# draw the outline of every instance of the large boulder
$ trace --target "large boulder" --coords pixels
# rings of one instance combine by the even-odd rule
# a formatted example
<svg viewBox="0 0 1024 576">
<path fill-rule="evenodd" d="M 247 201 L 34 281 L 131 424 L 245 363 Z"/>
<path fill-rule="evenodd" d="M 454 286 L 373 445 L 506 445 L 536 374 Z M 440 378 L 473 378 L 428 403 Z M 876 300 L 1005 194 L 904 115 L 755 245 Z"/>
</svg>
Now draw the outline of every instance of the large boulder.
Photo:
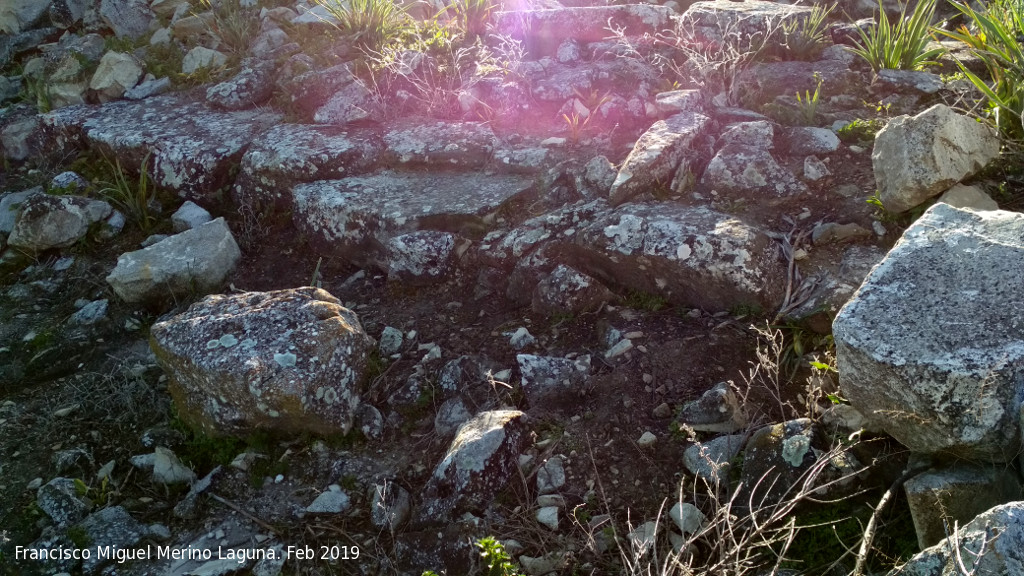
<svg viewBox="0 0 1024 576">
<path fill-rule="evenodd" d="M 842 393 L 874 425 L 884 430 L 915 452 L 944 453 L 969 460 L 1007 462 L 1019 452 L 1018 413 L 1024 391 L 1020 376 L 1024 363 L 1024 314 L 1018 305 L 1019 271 L 1024 265 L 1024 215 L 1000 211 L 974 212 L 958 210 L 942 203 L 934 205 L 909 229 L 840 312 L 833 325 Z"/>
<path fill-rule="evenodd" d="M 873 169 L 880 199 L 887 210 L 894 212 L 903 212 L 948 189 L 959 181 L 976 173 L 1000 154 L 1000 141 L 995 131 L 988 126 L 968 116 L 959 114 L 943 104 L 937 104 L 915 116 L 900 116 L 893 119 L 876 135 L 872 156 Z"/>
<path fill-rule="evenodd" d="M 235 170 L 251 140 L 280 119 L 281 115 L 261 110 L 226 112 L 216 111 L 179 95 L 150 97 L 140 102 L 118 101 L 99 106 L 72 106 L 44 115 L 44 124 L 56 134 L 58 144 L 71 148 L 82 146 L 95 147 L 111 152 L 125 169 L 137 171 L 144 161 L 156 184 L 175 191 L 181 197 L 197 201 L 216 194 L 233 180 Z"/>
<path fill-rule="evenodd" d="M 59 196 L 43 194 L 34 194 L 27 197 L 23 202 L 13 228 L 8 239 L 10 245 L 31 252 L 37 252 L 57 248 L 65 248 L 71 246 L 86 236 L 92 226 L 111 216 L 113 209 L 107 202 L 76 196 Z"/>
<path fill-rule="evenodd" d="M 192 306 L 184 313 L 151 327 L 151 345 L 161 366 L 169 374 L 169 389 L 182 419 L 212 434 L 246 434 L 259 429 L 326 434 L 346 433 L 351 429 L 365 381 L 365 368 L 375 341 L 364 332 L 356 315 L 326 291 L 306 286 L 298 289 L 210 296 Z"/>
<path fill-rule="evenodd" d="M 236 242 L 223 218 L 217 218 L 198 227 L 169 237 L 141 250 L 122 254 L 118 259 L 117 265 L 106 279 L 119 297 L 130 303 L 156 303 L 172 298 L 179 298 L 207 294 L 218 289 L 237 264 L 241 254 Z"/>
<path fill-rule="evenodd" d="M 460 427 L 447 452 L 424 487 L 422 504 L 417 512 L 416 525 L 447 524 L 461 512 L 480 511 L 491 503 L 498 492 L 517 470 L 519 454 L 525 449 L 527 439 L 526 414 L 515 410 L 484 411 Z"/>
<path fill-rule="evenodd" d="M 990 509 L 937 544 L 912 557 L 906 564 L 889 572 L 888 576 L 939 576 L 965 573 L 961 567 L 966 568 L 966 574 L 1013 576 L 1024 576 L 1024 502 L 1014 502 Z"/>
<path fill-rule="evenodd" d="M 664 120 L 658 121 L 641 136 L 621 167 L 609 193 L 609 199 L 614 206 L 628 201 L 639 194 L 657 187 L 668 188 L 681 162 L 686 158 L 693 155 L 692 148 L 705 133 L 711 123 L 710 118 L 701 114 L 692 112 L 682 112 Z"/>
</svg>

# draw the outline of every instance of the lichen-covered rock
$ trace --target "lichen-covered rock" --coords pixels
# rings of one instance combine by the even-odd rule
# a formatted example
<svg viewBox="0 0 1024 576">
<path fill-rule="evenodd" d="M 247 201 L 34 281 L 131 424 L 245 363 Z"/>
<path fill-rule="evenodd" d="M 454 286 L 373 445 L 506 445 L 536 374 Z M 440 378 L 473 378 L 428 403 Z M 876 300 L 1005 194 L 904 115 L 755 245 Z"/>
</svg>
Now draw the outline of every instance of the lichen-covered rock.
<svg viewBox="0 0 1024 576">
<path fill-rule="evenodd" d="M 422 504 L 417 512 L 417 523 L 423 525 L 448 523 L 452 518 L 465 511 L 478 511 L 488 506 L 517 469 L 518 456 L 525 447 L 527 439 L 526 415 L 514 409 L 482 412 L 460 427 L 447 452 L 424 487 Z"/>
<path fill-rule="evenodd" d="M 943 104 L 937 104 L 915 116 L 900 116 L 893 119 L 876 135 L 872 156 L 872 163 L 880 199 L 887 210 L 894 212 L 903 212 L 946 190 L 961 180 L 978 172 L 999 155 L 1000 141 L 995 131 L 988 126 L 968 116 L 959 114 Z"/>
<path fill-rule="evenodd" d="M 97 552 L 99 548 L 132 549 L 149 533 L 148 529 L 134 518 L 121 505 L 103 509 L 91 514 L 71 529 L 82 536 L 83 540 L 88 541 L 88 547 L 92 553 L 89 558 L 84 558 L 82 562 L 82 569 L 85 574 L 96 574 L 100 568 L 114 561 L 110 554 L 102 555 Z"/>
<path fill-rule="evenodd" d="M 810 7 L 784 4 L 761 0 L 750 0 L 740 3 L 723 0 L 706 0 L 692 3 L 678 21 L 677 27 L 692 36 L 691 41 L 713 47 L 720 47 L 727 40 L 742 52 L 765 41 L 765 33 L 770 29 L 781 29 L 782 25 L 805 18 L 811 13 Z M 775 41 L 780 43 L 782 34 L 776 34 Z"/>
<path fill-rule="evenodd" d="M 52 192 L 63 194 L 84 194 L 90 185 L 89 181 L 74 171 L 65 171 L 53 177 L 50 182 L 49 187 Z"/>
<path fill-rule="evenodd" d="M 979 466 L 960 463 L 948 468 L 933 469 L 913 477 L 905 483 L 904 487 L 920 548 L 924 549 L 937 544 L 946 537 L 954 522 L 963 526 L 985 511 L 996 506 L 1022 499 L 1021 484 L 1017 473 L 1003 466 Z"/>
<path fill-rule="evenodd" d="M 300 183 L 351 176 L 367 171 L 377 163 L 382 147 L 381 142 L 371 133 L 339 127 L 298 124 L 282 124 L 272 128 L 254 140 L 242 158 L 240 174 L 231 192 L 236 203 L 255 207 L 279 205 L 291 208 L 291 188 Z"/>
<path fill-rule="evenodd" d="M 571 39 L 584 44 L 604 40 L 608 37 L 609 24 L 623 29 L 627 35 L 638 36 L 647 33 L 653 35 L 662 31 L 669 26 L 673 11 L 669 7 L 645 4 L 628 4 L 630 5 L 584 6 L 563 8 L 498 12 L 494 14 L 493 26 L 497 32 L 511 35 L 523 41 L 530 52 L 538 57 L 556 54 L 558 47 L 566 40 Z"/>
<path fill-rule="evenodd" d="M 347 64 L 343 64 L 325 69 L 315 69 L 316 64 L 308 55 L 300 54 L 292 57 L 281 67 L 277 81 L 283 92 L 289 96 L 290 105 L 311 120 L 314 113 L 341 89 L 357 79 Z"/>
<path fill-rule="evenodd" d="M 574 314 L 597 310 L 603 304 L 614 298 L 614 294 L 596 279 L 564 265 L 557 265 L 547 277 L 538 284 L 533 294 L 532 309 L 539 314 Z"/>
<path fill-rule="evenodd" d="M 688 207 L 673 203 L 630 203 L 617 209 L 598 212 L 590 222 L 580 228 L 561 246 L 576 268 L 609 284 L 616 284 L 653 294 L 662 295 L 671 301 L 708 310 L 726 310 L 737 305 L 759 306 L 765 309 L 775 309 L 781 299 L 783 269 L 775 242 L 762 231 L 735 218 L 701 207 Z"/>
<path fill-rule="evenodd" d="M 77 106 L 65 108 L 43 116 L 45 125 L 55 133 L 59 144 L 69 148 L 82 146 L 96 147 L 113 153 L 125 169 L 137 171 L 146 158 L 148 170 L 157 185 L 176 191 L 180 197 L 197 200 L 213 194 L 232 181 L 233 171 L 252 139 L 280 119 L 280 115 L 264 111 L 218 112 L 177 94 L 149 98 L 141 102 L 118 101 L 99 106 Z"/>
<path fill-rule="evenodd" d="M 840 145 L 840 141 L 836 133 L 829 129 L 817 127 L 790 127 L 783 131 L 781 137 L 782 143 L 779 147 L 791 156 L 818 155 L 827 154 L 837 151 Z"/>
<path fill-rule="evenodd" d="M 788 198 L 807 192 L 807 186 L 800 181 L 789 171 L 781 166 L 766 149 L 740 144 L 729 144 L 722 148 L 708 164 L 701 179 L 701 184 L 704 188 L 718 192 L 717 198 L 724 200 L 749 200 L 756 204 L 769 204 L 778 203 Z"/>
<path fill-rule="evenodd" d="M 493 131 L 487 124 L 476 122 L 449 122 L 393 128 L 384 134 L 383 139 L 389 159 L 396 165 L 403 165 L 413 167 L 476 169 L 483 168 L 488 162 L 493 151 L 497 148 L 498 140 Z"/>
<path fill-rule="evenodd" d="M 941 542 L 915 555 L 904 565 L 889 572 L 887 576 L 942 576 L 963 573 L 960 567 L 962 562 L 968 573 L 980 575 L 1024 576 L 1024 502 L 1014 502 L 993 508 L 980 515 Z"/>
<path fill-rule="evenodd" d="M 43 194 L 35 194 L 26 198 L 23 202 L 13 228 L 8 239 L 9 245 L 33 252 L 38 252 L 50 249 L 69 247 L 87 235 L 91 226 L 101 222 L 112 214 L 113 208 L 106 202 L 77 196 L 58 196 Z"/>
<path fill-rule="evenodd" d="M 732 144 L 767 150 L 774 147 L 773 139 L 775 132 L 773 124 L 765 120 L 757 120 L 734 123 L 727 126 L 717 141 L 717 147 L 722 148 Z"/>
<path fill-rule="evenodd" d="M 18 217 L 25 203 L 32 195 L 44 195 L 43 187 L 39 186 L 30 189 L 17 192 L 12 192 L 0 195 L 0 235 L 6 236 L 12 232 Z"/>
<path fill-rule="evenodd" d="M 457 396 L 444 401 L 439 408 L 434 419 L 434 429 L 436 434 L 441 437 L 447 437 L 455 433 L 460 426 L 472 418 L 472 413 L 466 405 L 465 400 L 461 397 Z"/>
<path fill-rule="evenodd" d="M 78 495 L 74 479 L 59 477 L 38 488 L 36 502 L 40 509 L 50 517 L 57 526 L 66 526 L 77 522 L 86 516 L 91 506 Z"/>
<path fill-rule="evenodd" d="M 701 112 L 704 110 L 706 97 L 702 91 L 698 89 L 685 89 L 658 93 L 655 98 L 655 105 L 660 113 L 673 115 L 677 113 L 688 111 L 693 112 Z"/>
<path fill-rule="evenodd" d="M 1000 211 L 970 212 L 937 203 L 912 225 L 837 316 L 833 325 L 842 393 L 871 422 L 917 453 L 945 453 L 969 460 L 1006 462 L 1019 452 L 1018 413 L 1024 391 L 1018 375 L 1024 362 L 1024 351 L 1018 343 L 1024 339 L 1024 318 L 1016 305 L 1018 272 L 1024 264 L 1024 215 Z"/>
<path fill-rule="evenodd" d="M 99 15 L 115 34 L 118 37 L 139 38 L 147 33 L 154 16 L 146 0 L 100 0 Z"/>
<path fill-rule="evenodd" d="M 232 78 L 208 88 L 206 92 L 206 99 L 214 107 L 227 110 L 239 110 L 251 108 L 263 103 L 269 99 L 273 93 L 274 86 L 273 77 L 274 67 L 267 63 L 257 63 L 244 68 Z"/>
<path fill-rule="evenodd" d="M 298 185 L 293 189 L 294 203 L 293 221 L 298 229 L 329 250 L 358 262 L 377 261 L 382 255 L 370 245 L 384 246 L 390 238 L 419 230 L 469 233 L 486 229 L 487 217 L 512 201 L 523 199 L 533 191 L 533 181 L 525 177 L 466 173 L 399 173 L 387 171 L 370 175 Z"/>
<path fill-rule="evenodd" d="M 711 119 L 704 115 L 692 112 L 682 112 L 664 120 L 658 121 L 641 136 L 620 168 L 609 192 L 609 200 L 614 205 L 619 205 L 656 186 L 668 187 L 681 162 L 693 153 L 692 146 L 703 136 L 711 123 Z"/>
<path fill-rule="evenodd" d="M 310 288 L 211 296 L 191 306 L 186 312 L 151 327 L 151 344 L 159 362 L 169 376 L 169 389 L 181 417 L 191 424 L 214 434 L 244 434 L 260 429 L 294 432 L 307 431 L 320 434 L 347 433 L 351 427 L 364 385 L 367 358 L 375 342 L 363 330 L 355 314 L 324 290 Z"/>
<path fill-rule="evenodd" d="M 122 299 L 130 303 L 155 303 L 174 297 L 207 294 L 218 289 L 237 264 L 241 256 L 240 250 L 223 218 L 219 218 L 200 226 L 172 236 L 140 250 L 123 254 L 119 258 L 115 268 L 105 279 Z"/>
<path fill-rule="evenodd" d="M 338 89 L 313 115 L 313 121 L 318 124 L 343 125 L 362 120 L 371 119 L 376 115 L 377 104 L 373 94 L 362 82 L 352 81 Z"/>
<path fill-rule="evenodd" d="M 745 446 L 741 478 L 743 485 L 736 501 L 747 507 L 751 501 L 756 509 L 779 502 L 793 486 L 806 480 L 803 476 L 818 460 L 820 452 L 828 450 L 828 446 L 819 428 L 809 419 L 803 418 L 765 427 L 754 432 Z"/>
<path fill-rule="evenodd" d="M 456 245 L 456 238 L 452 233 L 424 230 L 401 235 L 389 239 L 385 246 L 387 272 L 389 280 L 413 283 L 426 283 L 444 280 L 454 264 L 454 253 Z"/>
<path fill-rule="evenodd" d="M 589 355 L 578 356 L 574 358 L 539 356 L 528 354 L 520 354 L 516 356 L 521 376 L 521 386 L 532 408 L 548 409 L 569 403 L 574 408 L 578 408 L 578 388 L 586 381 L 591 369 L 591 360 Z"/>
</svg>

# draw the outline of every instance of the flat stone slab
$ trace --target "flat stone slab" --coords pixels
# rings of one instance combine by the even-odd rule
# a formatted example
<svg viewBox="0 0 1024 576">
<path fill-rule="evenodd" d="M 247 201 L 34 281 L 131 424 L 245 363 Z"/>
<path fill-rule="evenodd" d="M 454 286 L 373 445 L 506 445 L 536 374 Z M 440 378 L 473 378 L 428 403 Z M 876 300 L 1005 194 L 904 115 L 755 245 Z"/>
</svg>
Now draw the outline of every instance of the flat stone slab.
<svg viewBox="0 0 1024 576">
<path fill-rule="evenodd" d="M 497 210 L 533 193 L 534 187 L 533 179 L 508 175 L 487 175 L 480 173 L 403 173 L 385 171 L 370 175 L 301 184 L 293 189 L 294 212 L 293 218 L 296 228 L 335 252 L 359 260 L 368 246 L 375 243 L 380 246 L 396 236 L 420 230 L 430 230 L 474 236 L 483 234 Z"/>
<path fill-rule="evenodd" d="M 366 132 L 335 126 L 296 124 L 281 124 L 270 129 L 255 139 L 242 158 L 240 172 L 231 193 L 237 204 L 257 207 L 275 204 L 291 205 L 290 189 L 300 183 L 346 177 L 367 171 L 374 163 L 382 148 L 382 143 Z"/>
<path fill-rule="evenodd" d="M 627 204 L 598 214 L 590 223 L 572 235 L 573 240 L 566 248 L 579 269 L 603 281 L 666 297 L 671 301 L 708 310 L 727 310 L 736 305 L 755 305 L 770 310 L 776 309 L 781 301 L 784 287 L 784 267 L 779 258 L 778 245 L 761 230 L 735 218 L 703 207 L 689 207 L 669 202 Z"/>
<path fill-rule="evenodd" d="M 147 169 L 158 185 L 174 190 L 183 198 L 198 200 L 210 196 L 232 182 L 233 172 L 249 144 L 258 135 L 281 119 L 281 114 L 251 110 L 226 112 L 213 110 L 204 103 L 194 102 L 176 94 L 150 98 L 140 102 L 120 101 L 97 106 L 83 105 L 65 107 L 43 116 L 44 127 L 53 131 L 60 145 L 94 147 L 114 155 L 124 170 L 137 173 L 148 155 Z"/>
<path fill-rule="evenodd" d="M 1024 214 L 1000 211 L 970 212 L 937 203 L 912 225 L 882 262 L 876 266 L 833 323 L 842 392 L 867 419 L 915 452 L 946 454 L 975 461 L 1008 462 L 1017 455 L 1020 445 L 1018 422 L 1024 387 L 1020 375 L 1024 369 L 1024 310 L 1021 306 L 1020 272 L 1024 267 Z"/>
</svg>

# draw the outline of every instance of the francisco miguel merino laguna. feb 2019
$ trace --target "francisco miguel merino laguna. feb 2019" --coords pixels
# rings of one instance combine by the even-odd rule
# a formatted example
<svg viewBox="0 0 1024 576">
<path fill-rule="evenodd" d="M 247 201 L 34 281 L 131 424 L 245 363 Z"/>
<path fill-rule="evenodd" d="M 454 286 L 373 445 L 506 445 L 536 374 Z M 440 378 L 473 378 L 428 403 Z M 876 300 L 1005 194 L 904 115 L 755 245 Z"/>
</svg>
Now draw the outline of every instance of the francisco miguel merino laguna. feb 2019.
<svg viewBox="0 0 1024 576">
<path fill-rule="evenodd" d="M 113 561 L 119 563 L 140 560 L 233 560 L 241 564 L 253 560 L 275 560 L 280 558 L 302 560 L 355 560 L 359 558 L 360 551 L 358 546 L 319 546 L 319 552 L 307 546 L 288 546 L 282 549 L 275 547 L 251 548 L 240 547 L 236 548 L 219 546 L 215 549 L 210 548 L 159 546 L 148 545 L 143 547 L 125 548 L 114 546 L 98 546 L 91 548 L 67 548 L 63 547 L 43 548 L 29 548 L 18 545 L 15 550 L 15 560 L 30 561 L 85 560 L 94 558 L 98 561 Z"/>
</svg>

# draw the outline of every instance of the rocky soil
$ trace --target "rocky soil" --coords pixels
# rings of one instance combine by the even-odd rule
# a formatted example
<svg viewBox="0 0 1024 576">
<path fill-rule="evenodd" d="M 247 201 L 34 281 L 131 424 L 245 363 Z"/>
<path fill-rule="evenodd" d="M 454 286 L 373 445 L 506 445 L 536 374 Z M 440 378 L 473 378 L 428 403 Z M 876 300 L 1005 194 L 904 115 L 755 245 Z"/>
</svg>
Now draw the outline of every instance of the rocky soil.
<svg viewBox="0 0 1024 576">
<path fill-rule="evenodd" d="M 370 55 L 318 8 L 304 2 L 54 1 L 0 6 L 0 336 L 0 574 L 460 574 L 799 574 L 930 573 L 952 566 L 951 541 L 979 557 L 980 573 L 1019 573 L 1021 420 L 1019 278 L 1022 255 L 1019 182 L 1008 150 L 990 127 L 964 112 L 979 100 L 948 54 L 927 71 L 873 71 L 848 51 L 854 24 L 835 15 L 805 54 L 779 31 L 753 59 L 750 38 L 809 17 L 811 8 L 755 1 L 496 9 L 479 44 L 472 22 L 412 33 Z M 491 536 L 516 566 L 488 571 Z M 847 16 L 871 17 L 875 6 L 846 2 Z M 950 53 L 971 64 L 961 45 L 946 43 Z"/>
</svg>

